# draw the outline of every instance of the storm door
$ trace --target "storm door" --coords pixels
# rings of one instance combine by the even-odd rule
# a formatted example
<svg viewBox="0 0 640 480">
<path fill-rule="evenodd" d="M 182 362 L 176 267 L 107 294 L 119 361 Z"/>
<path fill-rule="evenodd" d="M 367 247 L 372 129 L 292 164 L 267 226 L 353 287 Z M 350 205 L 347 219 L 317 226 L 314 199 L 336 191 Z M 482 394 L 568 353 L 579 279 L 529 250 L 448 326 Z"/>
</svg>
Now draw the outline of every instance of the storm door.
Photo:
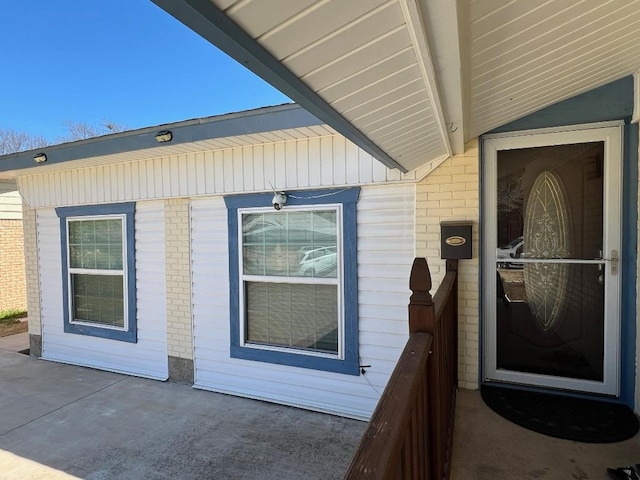
<svg viewBox="0 0 640 480">
<path fill-rule="evenodd" d="M 621 126 L 609 124 L 553 131 L 520 132 L 487 137 L 484 142 L 484 206 L 485 210 L 484 249 L 484 378 L 488 380 L 614 395 L 618 393 L 619 361 L 619 333 L 621 158 Z"/>
</svg>

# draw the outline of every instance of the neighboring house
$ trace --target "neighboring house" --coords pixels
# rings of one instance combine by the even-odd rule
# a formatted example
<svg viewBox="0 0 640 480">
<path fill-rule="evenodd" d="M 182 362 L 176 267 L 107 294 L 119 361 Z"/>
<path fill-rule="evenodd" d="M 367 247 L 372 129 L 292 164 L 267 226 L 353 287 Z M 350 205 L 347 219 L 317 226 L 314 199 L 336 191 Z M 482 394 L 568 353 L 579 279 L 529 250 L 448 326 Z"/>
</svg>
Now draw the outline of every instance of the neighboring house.
<svg viewBox="0 0 640 480">
<path fill-rule="evenodd" d="M 22 201 L 17 189 L 15 181 L 0 181 L 0 311 L 7 310 L 23 310 L 27 308 L 23 235 L 22 223 Z"/>
<path fill-rule="evenodd" d="M 640 67 L 636 33 L 640 10 L 628 2 L 511 2 L 497 7 L 486 2 L 418 2 L 414 0 L 298 2 L 155 0 L 164 9 L 269 81 L 313 115 L 296 106 L 282 106 L 135 131 L 0 158 L 0 178 L 16 179 L 24 201 L 31 353 L 47 358 L 156 378 L 192 382 L 198 387 L 362 418 L 370 414 L 407 338 L 408 275 L 413 256 L 427 256 L 436 288 L 444 273 L 440 252 L 440 222 L 470 219 L 474 225 L 473 259 L 459 262 L 459 379 L 465 389 L 494 381 L 619 400 L 639 410 L 637 273 L 638 195 L 638 93 L 632 76 Z M 525 243 L 516 268 L 504 268 L 496 250 L 522 235 Z M 273 210 L 273 187 L 288 196 L 281 210 Z"/>
</svg>

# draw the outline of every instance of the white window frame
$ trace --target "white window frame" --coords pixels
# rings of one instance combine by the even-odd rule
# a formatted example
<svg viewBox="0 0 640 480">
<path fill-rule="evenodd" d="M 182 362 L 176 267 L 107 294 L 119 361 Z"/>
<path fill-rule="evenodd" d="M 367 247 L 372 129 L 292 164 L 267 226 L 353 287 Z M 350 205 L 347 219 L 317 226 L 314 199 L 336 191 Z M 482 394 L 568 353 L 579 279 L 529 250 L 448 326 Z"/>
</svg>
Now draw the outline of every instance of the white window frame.
<svg viewBox="0 0 640 480">
<path fill-rule="evenodd" d="M 101 328 L 118 331 L 128 331 L 129 327 L 129 317 L 127 296 L 128 274 L 127 255 L 126 214 L 111 214 L 107 215 L 98 215 L 76 216 L 66 218 L 66 252 L 69 263 L 66 274 L 67 275 L 68 295 L 69 323 L 75 325 L 82 325 L 97 328 Z M 69 223 L 77 221 L 114 220 L 112 219 L 121 219 L 122 257 L 123 270 L 92 269 L 76 268 L 70 267 L 71 252 L 70 249 L 70 230 Z M 115 276 L 122 276 L 123 288 L 123 306 L 124 322 L 123 326 L 118 326 L 109 324 L 72 319 L 72 315 L 75 311 L 74 304 L 74 292 L 72 278 L 72 274 Z"/>
<path fill-rule="evenodd" d="M 336 233 L 337 273 L 336 278 L 293 276 L 274 276 L 248 275 L 244 274 L 243 251 L 242 219 L 244 214 L 263 213 L 275 214 L 272 207 L 246 208 L 239 208 L 237 212 L 238 218 L 238 249 L 239 295 L 240 343 L 242 347 L 281 352 L 294 353 L 310 356 L 343 360 L 345 356 L 345 341 L 344 337 L 345 327 L 344 302 L 343 294 L 344 290 L 344 264 L 342 223 L 343 225 L 343 204 L 316 204 L 301 206 L 288 206 L 286 212 L 336 211 Z M 300 284 L 336 285 L 337 291 L 338 335 L 338 346 L 337 353 L 322 352 L 309 349 L 305 349 L 266 344 L 253 343 L 246 340 L 246 331 L 248 326 L 246 313 L 245 290 L 244 286 L 247 281 L 267 283 Z"/>
</svg>

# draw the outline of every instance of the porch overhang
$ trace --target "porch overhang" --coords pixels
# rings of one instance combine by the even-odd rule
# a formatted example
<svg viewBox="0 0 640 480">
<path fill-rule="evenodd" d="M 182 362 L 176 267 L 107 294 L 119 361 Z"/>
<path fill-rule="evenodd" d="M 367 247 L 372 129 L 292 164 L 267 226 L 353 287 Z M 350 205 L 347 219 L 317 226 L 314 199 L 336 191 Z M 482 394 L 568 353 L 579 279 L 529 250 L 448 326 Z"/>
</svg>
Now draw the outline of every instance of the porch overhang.
<svg viewBox="0 0 640 480">
<path fill-rule="evenodd" d="M 541 4 L 524 0 L 508 2 L 472 2 L 468 0 L 270 0 L 151 0 L 170 14 L 254 72 L 389 167 L 406 171 L 427 165 L 433 169 L 440 161 L 463 150 L 465 141 L 553 104 L 632 74 L 640 68 L 640 49 L 636 48 L 640 13 L 637 1 L 551 0 Z"/>
<path fill-rule="evenodd" d="M 396 168 L 404 172 L 415 169 L 430 161 L 446 159 L 452 152 L 447 128 L 440 100 L 420 6 L 417 0 L 382 0 L 313 2 L 239 2 L 224 0 L 152 0 L 159 6 L 277 88 L 390 168 Z M 462 134 L 462 129 L 457 126 L 449 129 Z"/>
</svg>

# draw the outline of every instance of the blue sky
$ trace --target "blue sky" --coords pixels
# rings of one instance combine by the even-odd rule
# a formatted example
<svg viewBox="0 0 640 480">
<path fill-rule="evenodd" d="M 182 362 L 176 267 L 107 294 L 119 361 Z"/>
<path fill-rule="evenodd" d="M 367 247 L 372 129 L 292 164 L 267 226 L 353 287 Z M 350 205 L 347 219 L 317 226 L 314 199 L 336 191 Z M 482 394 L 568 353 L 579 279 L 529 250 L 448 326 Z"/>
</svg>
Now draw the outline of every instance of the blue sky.
<svg viewBox="0 0 640 480">
<path fill-rule="evenodd" d="M 94 125 L 106 120 L 125 125 L 130 129 L 289 102 L 288 98 L 231 59 L 148 0 L 22 0 L 13 2 L 3 2 L 0 18 L 0 43 L 3 47 L 0 73 L 0 128 L 40 135 L 53 142 L 67 134 L 65 121 L 82 122 Z"/>
</svg>

